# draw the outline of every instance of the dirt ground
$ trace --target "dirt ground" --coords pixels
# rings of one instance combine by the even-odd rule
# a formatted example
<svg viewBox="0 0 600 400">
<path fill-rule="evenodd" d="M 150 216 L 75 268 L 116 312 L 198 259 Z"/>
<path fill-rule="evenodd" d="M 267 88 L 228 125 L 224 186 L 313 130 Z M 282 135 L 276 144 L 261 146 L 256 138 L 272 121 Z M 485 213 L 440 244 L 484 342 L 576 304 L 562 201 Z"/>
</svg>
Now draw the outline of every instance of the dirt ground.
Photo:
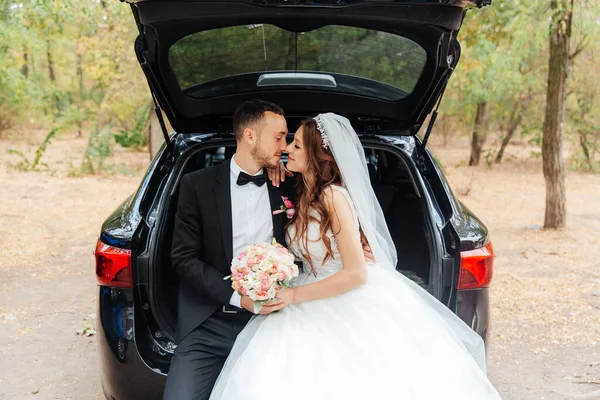
<svg viewBox="0 0 600 400">
<path fill-rule="evenodd" d="M 529 155 L 532 149 L 520 144 L 508 147 L 506 161 L 501 167 L 465 167 L 469 149 L 464 140 L 457 140 L 446 148 L 432 143 L 455 192 L 486 224 L 491 231 L 496 257 L 492 295 L 493 321 L 488 360 L 489 375 L 504 399 L 600 399 L 600 176 L 568 171 L 567 191 L 568 225 L 562 231 L 542 231 L 539 226 L 543 223 L 545 189 L 540 160 Z M 96 293 L 93 252 L 102 221 L 129 194 L 135 190 L 149 162 L 147 153 L 119 151 L 108 161 L 116 165 L 126 164 L 132 175 L 113 175 L 76 178 L 67 176 L 69 169 L 78 164 L 87 139 L 64 135 L 53 141 L 43 159 L 50 169 L 42 172 L 20 172 L 13 167 L 20 157 L 8 153 L 8 149 L 19 149 L 31 155 L 43 137 L 24 142 L 0 140 L 0 344 L 0 399 L 102 399 L 95 336 L 78 335 L 76 330 L 95 325 Z"/>
</svg>

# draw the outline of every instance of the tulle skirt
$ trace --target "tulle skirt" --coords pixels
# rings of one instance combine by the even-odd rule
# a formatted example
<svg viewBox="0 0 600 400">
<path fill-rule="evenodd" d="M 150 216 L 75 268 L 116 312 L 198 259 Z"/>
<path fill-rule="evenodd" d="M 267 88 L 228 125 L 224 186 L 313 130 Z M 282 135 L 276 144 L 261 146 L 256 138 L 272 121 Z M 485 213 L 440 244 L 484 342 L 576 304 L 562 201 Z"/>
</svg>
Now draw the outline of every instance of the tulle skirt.
<svg viewBox="0 0 600 400">
<path fill-rule="evenodd" d="M 397 272 L 368 264 L 368 282 L 360 288 L 340 296 L 289 306 L 271 315 L 254 317 L 240 334 L 211 394 L 210 400 L 259 400 L 280 398 L 285 400 L 384 399 L 499 399 L 500 397 L 487 378 L 485 370 L 485 351 L 482 339 L 455 315 L 424 290 Z M 311 283 L 313 276 L 301 274 L 299 281 L 303 284 Z"/>
</svg>

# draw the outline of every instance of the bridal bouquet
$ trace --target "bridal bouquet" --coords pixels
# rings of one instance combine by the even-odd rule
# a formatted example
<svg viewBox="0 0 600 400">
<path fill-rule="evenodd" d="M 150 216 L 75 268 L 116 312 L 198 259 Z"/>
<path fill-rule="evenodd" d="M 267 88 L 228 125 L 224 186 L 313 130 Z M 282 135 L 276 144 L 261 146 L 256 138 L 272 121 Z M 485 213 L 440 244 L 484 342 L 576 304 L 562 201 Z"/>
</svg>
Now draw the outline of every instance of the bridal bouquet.
<svg viewBox="0 0 600 400">
<path fill-rule="evenodd" d="M 232 279 L 232 288 L 242 295 L 246 295 L 254 301 L 254 312 L 258 313 L 266 302 L 275 298 L 277 294 L 281 289 L 290 285 L 290 281 L 298 276 L 299 272 L 298 267 L 294 262 L 294 256 L 284 247 L 273 240 L 272 244 L 260 243 L 248 246 L 232 261 L 231 268 L 232 274 L 224 279 Z"/>
</svg>

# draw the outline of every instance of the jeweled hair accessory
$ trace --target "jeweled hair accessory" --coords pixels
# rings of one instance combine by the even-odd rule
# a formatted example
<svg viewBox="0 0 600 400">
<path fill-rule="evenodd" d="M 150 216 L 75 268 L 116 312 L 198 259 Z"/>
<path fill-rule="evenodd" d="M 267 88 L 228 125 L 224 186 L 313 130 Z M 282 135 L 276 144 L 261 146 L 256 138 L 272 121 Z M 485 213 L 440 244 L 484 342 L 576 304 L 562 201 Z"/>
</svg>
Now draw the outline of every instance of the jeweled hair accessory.
<svg viewBox="0 0 600 400">
<path fill-rule="evenodd" d="M 322 139 L 322 144 L 323 148 L 327 150 L 329 147 L 330 143 L 329 139 L 326 134 L 325 131 L 324 127 L 323 122 L 320 116 L 313 117 L 316 122 L 318 131 L 320 132 Z"/>
</svg>

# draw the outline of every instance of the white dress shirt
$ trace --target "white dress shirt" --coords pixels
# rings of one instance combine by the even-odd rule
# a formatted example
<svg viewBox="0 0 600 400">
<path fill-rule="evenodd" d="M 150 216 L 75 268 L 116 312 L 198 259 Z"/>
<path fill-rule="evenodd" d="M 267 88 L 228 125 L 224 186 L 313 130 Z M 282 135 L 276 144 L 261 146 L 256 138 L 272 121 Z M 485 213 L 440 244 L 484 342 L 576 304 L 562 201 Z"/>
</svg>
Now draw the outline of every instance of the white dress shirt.
<svg viewBox="0 0 600 400">
<path fill-rule="evenodd" d="M 231 158 L 230 169 L 230 182 L 232 213 L 233 257 L 235 257 L 248 245 L 260 242 L 266 242 L 270 243 L 273 237 L 273 226 L 271 209 L 268 191 L 268 182 L 259 187 L 251 182 L 242 186 L 237 185 L 238 175 L 242 172 L 246 172 L 235 161 L 235 155 Z M 235 290 L 230 300 L 230 304 L 237 307 L 241 307 L 241 296 Z M 255 176 L 264 173 L 261 169 Z"/>
</svg>

